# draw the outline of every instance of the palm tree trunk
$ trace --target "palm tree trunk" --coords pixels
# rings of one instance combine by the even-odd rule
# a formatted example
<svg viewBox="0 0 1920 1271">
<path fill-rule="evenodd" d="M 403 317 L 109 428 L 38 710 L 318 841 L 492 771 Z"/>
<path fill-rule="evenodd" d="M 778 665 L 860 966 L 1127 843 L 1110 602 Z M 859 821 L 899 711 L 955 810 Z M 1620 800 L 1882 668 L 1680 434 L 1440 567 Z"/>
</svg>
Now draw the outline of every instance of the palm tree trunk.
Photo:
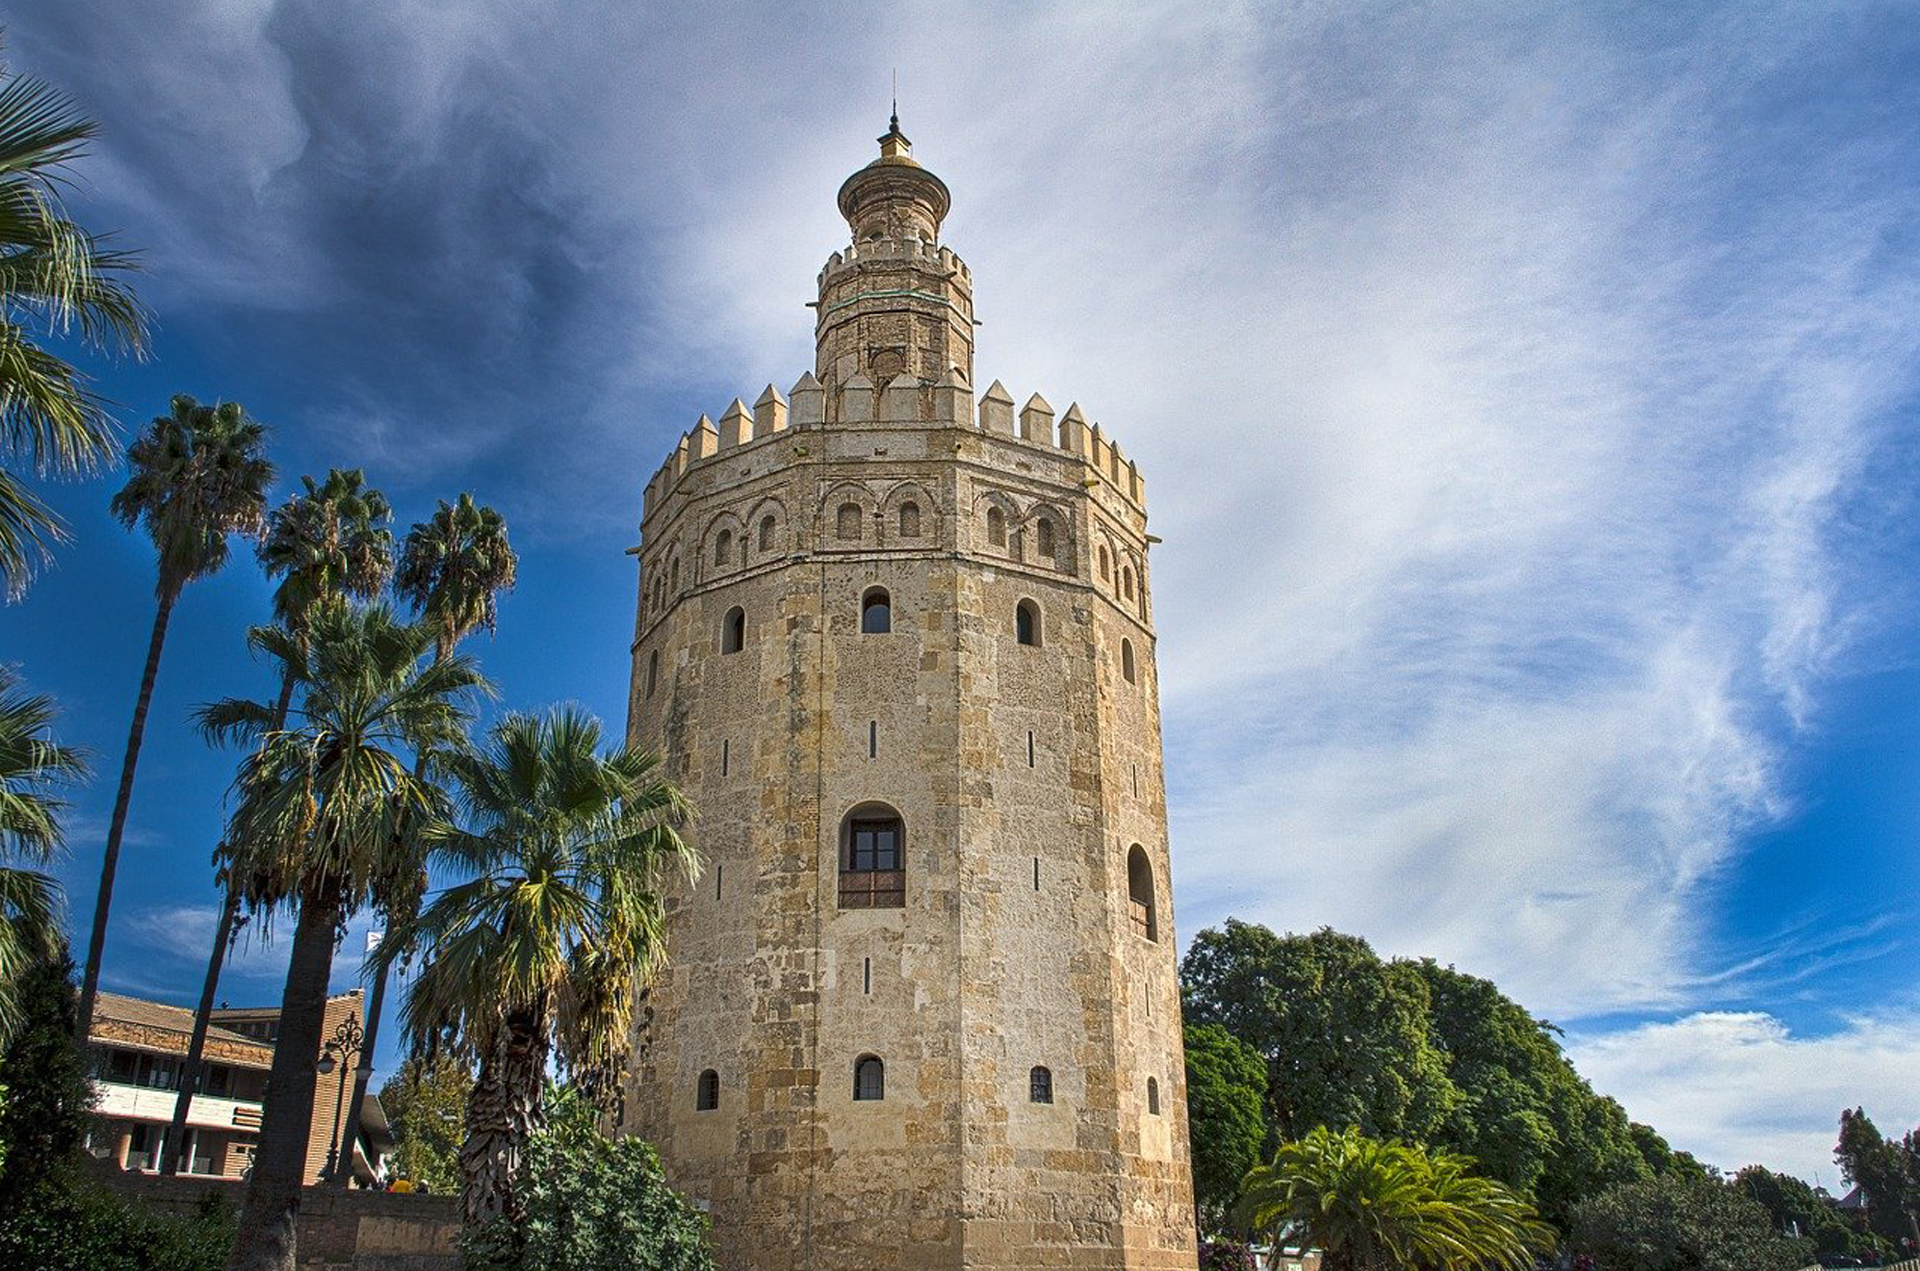
<svg viewBox="0 0 1920 1271">
<path fill-rule="evenodd" d="M 342 901 L 337 885 L 329 885 L 322 892 L 303 895 L 293 940 L 274 1053 L 263 1107 L 261 1132 L 238 1223 L 238 1236 L 226 1265 L 227 1271 L 295 1271 L 297 1217 L 310 1137 L 317 1062 L 321 1049 L 331 965 Z"/>
<path fill-rule="evenodd" d="M 182 1069 L 170 1127 L 164 1140 L 164 1153 L 159 1172 L 168 1175 L 179 1173 L 186 1147 L 187 1123 L 191 1101 L 199 1086 L 203 1052 L 211 1014 L 225 955 L 232 938 L 240 902 L 238 887 L 230 885 L 227 889 L 217 928 L 187 1053 Z"/>
<path fill-rule="evenodd" d="M 517 1012 L 507 1021 L 492 1049 L 482 1056 L 478 1075 L 468 1101 L 466 1135 L 460 1150 L 464 1221 L 471 1226 L 502 1216 L 516 1225 L 525 1219 L 524 1207 L 517 1194 L 516 1181 L 527 1140 L 540 1123 L 545 1072 L 545 1029 L 537 1026 L 531 1012 Z"/>
<path fill-rule="evenodd" d="M 110 903 L 139 754 L 171 611 L 178 596 L 178 588 L 161 588 L 146 661 L 131 725 L 103 862 L 79 1004 L 77 1035 L 84 1041 L 89 1032 L 101 967 Z"/>
</svg>

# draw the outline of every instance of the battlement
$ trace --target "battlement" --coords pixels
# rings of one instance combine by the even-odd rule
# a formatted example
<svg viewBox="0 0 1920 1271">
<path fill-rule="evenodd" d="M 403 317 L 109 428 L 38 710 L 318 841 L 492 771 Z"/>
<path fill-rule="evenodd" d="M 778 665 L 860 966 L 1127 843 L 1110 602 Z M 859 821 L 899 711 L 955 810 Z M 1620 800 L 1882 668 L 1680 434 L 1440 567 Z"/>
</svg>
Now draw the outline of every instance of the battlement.
<svg viewBox="0 0 1920 1271">
<path fill-rule="evenodd" d="M 965 262 L 948 247 L 935 245 L 922 239 L 889 237 L 851 243 L 845 249 L 831 254 L 817 277 L 817 283 L 823 288 L 830 277 L 864 263 L 905 260 L 925 263 L 958 278 L 963 285 L 971 288 L 971 272 Z"/>
<path fill-rule="evenodd" d="M 738 397 L 724 410 L 718 424 L 703 413 L 645 487 L 643 517 L 650 514 L 691 469 L 735 451 L 763 445 L 788 434 L 813 430 L 901 427 L 956 428 L 1062 452 L 1085 463 L 1093 474 L 1082 482 L 1089 488 L 1102 483 L 1130 505 L 1144 511 L 1144 482 L 1135 463 L 1073 402 L 1057 419 L 1051 405 L 1036 392 L 1016 412 L 1014 398 L 997 379 L 978 399 L 957 368 L 933 382 L 904 374 L 877 388 L 864 374 L 853 376 L 832 393 L 809 371 L 784 396 L 769 383 L 751 409 Z"/>
</svg>

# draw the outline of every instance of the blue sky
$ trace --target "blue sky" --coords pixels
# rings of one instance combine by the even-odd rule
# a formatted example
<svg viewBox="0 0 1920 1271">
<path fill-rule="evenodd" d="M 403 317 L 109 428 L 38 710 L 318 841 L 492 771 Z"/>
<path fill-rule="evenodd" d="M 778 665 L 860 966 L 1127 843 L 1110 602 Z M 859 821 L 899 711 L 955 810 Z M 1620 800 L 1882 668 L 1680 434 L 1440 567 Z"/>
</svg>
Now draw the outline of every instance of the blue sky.
<svg viewBox="0 0 1920 1271">
<path fill-rule="evenodd" d="M 1381 5 L 633 6 L 284 0 L 26 0 L 11 7 L 9 58 L 68 87 L 106 126 L 76 206 L 145 251 L 160 334 L 152 362 L 98 368 L 132 426 L 180 391 L 239 400 L 270 426 L 284 477 L 363 465 L 409 523 L 463 489 L 505 511 L 522 552 L 521 582 L 479 652 L 512 706 L 571 698 L 622 721 L 640 485 L 692 419 L 809 369 L 814 272 L 844 236 L 832 192 L 871 152 L 897 65 L 907 132 L 956 194 L 944 237 L 973 267 L 981 318 L 978 379 L 1081 404 L 1140 461 L 1159 535 L 1154 574 L 1181 932 L 1236 915 L 1295 930 L 1329 924 L 1487 976 L 1565 1028 L 1582 1071 L 1684 1147 L 1731 1168 L 1755 1159 L 1835 1182 L 1828 1156 L 1839 1107 L 1864 1102 L 1884 1126 L 1920 1124 L 1920 880 L 1913 843 L 1920 694 L 1914 585 L 1920 270 L 1920 11 L 1911 5 Z M 267 592 L 245 561 L 185 597 L 163 667 L 109 941 L 108 986 L 188 1001 L 212 921 L 209 853 L 233 757 L 204 749 L 183 725 L 190 704 L 265 687 L 241 643 Z M 65 705 L 64 735 L 93 749 L 105 777 L 79 796 L 68 875 L 82 927 L 152 604 L 149 550 L 104 516 L 111 479 L 56 489 L 77 539 L 24 603 L 0 610 L 0 653 Z M 224 995 L 271 1000 L 279 949 L 249 949 Z"/>
</svg>

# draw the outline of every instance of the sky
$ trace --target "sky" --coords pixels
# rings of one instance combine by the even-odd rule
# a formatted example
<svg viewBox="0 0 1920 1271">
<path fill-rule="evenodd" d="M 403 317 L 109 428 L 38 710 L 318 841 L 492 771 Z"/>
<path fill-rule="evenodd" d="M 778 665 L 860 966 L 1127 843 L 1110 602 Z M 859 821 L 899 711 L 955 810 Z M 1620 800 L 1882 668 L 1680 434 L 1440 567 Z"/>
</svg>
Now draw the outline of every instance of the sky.
<svg viewBox="0 0 1920 1271">
<path fill-rule="evenodd" d="M 1915 501 L 1920 446 L 1920 6 L 1895 4 L 1090 4 L 695 5 L 357 0 L 14 0 L 6 58 L 68 89 L 104 125 L 72 207 L 142 252 L 159 336 L 147 363 L 87 363 L 131 429 L 179 393 L 239 401 L 268 425 L 283 479 L 361 465 L 409 524 L 464 489 L 507 514 L 523 563 L 495 636 L 474 646 L 511 707 L 573 699 L 622 724 L 641 486 L 692 420 L 810 370 L 814 273 L 845 237 L 833 191 L 873 154 L 897 68 L 903 128 L 955 194 L 942 238 L 971 264 L 980 318 L 976 380 L 1083 406 L 1138 461 L 1148 489 L 1178 929 L 1184 938 L 1231 915 L 1296 932 L 1328 925 L 1486 977 L 1562 1029 L 1579 1070 L 1678 1145 L 1728 1169 L 1756 1161 L 1838 1188 L 1830 1153 L 1840 1108 L 1863 1104 L 1885 1130 L 1920 1125 L 1920 781 Z M 203 747 L 184 722 L 192 704 L 267 688 L 242 633 L 266 614 L 267 586 L 246 559 L 188 592 L 174 620 L 136 790 L 106 961 L 107 987 L 190 1003 L 215 917 L 209 858 L 235 756 Z M 105 516 L 113 476 L 53 489 L 75 539 L 22 603 L 0 608 L 0 655 L 63 705 L 62 737 L 91 748 L 102 777 L 76 795 L 66 876 L 82 932 L 153 604 L 150 548 Z M 230 1001 L 274 1001 L 285 948 L 251 942 L 221 992 Z M 338 988 L 354 982 L 358 928 L 335 964 Z"/>
</svg>

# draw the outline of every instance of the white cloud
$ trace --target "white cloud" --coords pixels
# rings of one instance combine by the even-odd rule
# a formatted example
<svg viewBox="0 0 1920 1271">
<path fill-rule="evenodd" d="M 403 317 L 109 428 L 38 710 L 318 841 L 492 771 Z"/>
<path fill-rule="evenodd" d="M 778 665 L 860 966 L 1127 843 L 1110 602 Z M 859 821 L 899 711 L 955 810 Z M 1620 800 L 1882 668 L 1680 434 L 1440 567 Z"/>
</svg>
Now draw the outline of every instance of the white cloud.
<svg viewBox="0 0 1920 1271">
<path fill-rule="evenodd" d="M 136 909 L 115 922 L 115 937 L 141 950 L 140 973 L 123 981 L 127 991 L 155 995 L 184 1004 L 197 999 L 220 916 L 215 905 L 160 905 Z M 250 918 L 244 925 L 223 966 L 219 999 L 252 1006 L 277 1002 L 285 980 L 292 935 L 292 917 L 277 912 L 268 919 Z M 330 991 L 338 993 L 358 988 L 368 930 L 377 925 L 364 916 L 352 922 L 336 948 L 330 978 Z"/>
<path fill-rule="evenodd" d="M 1730 1171 L 1755 1162 L 1823 1184 L 1838 1195 L 1843 1189 L 1832 1156 L 1841 1109 L 1862 1105 L 1884 1135 L 1898 1136 L 1920 1124 L 1920 1089 L 1913 1077 L 1920 1069 L 1920 1015 L 1911 1013 L 1858 1017 L 1826 1035 L 1797 1035 L 1774 1016 L 1758 1012 L 1702 1012 L 1603 1036 L 1575 1039 L 1569 1047 L 1576 1065 L 1598 1090 L 1621 1100 L 1635 1119 L 1652 1124 L 1675 1146 Z"/>
</svg>

